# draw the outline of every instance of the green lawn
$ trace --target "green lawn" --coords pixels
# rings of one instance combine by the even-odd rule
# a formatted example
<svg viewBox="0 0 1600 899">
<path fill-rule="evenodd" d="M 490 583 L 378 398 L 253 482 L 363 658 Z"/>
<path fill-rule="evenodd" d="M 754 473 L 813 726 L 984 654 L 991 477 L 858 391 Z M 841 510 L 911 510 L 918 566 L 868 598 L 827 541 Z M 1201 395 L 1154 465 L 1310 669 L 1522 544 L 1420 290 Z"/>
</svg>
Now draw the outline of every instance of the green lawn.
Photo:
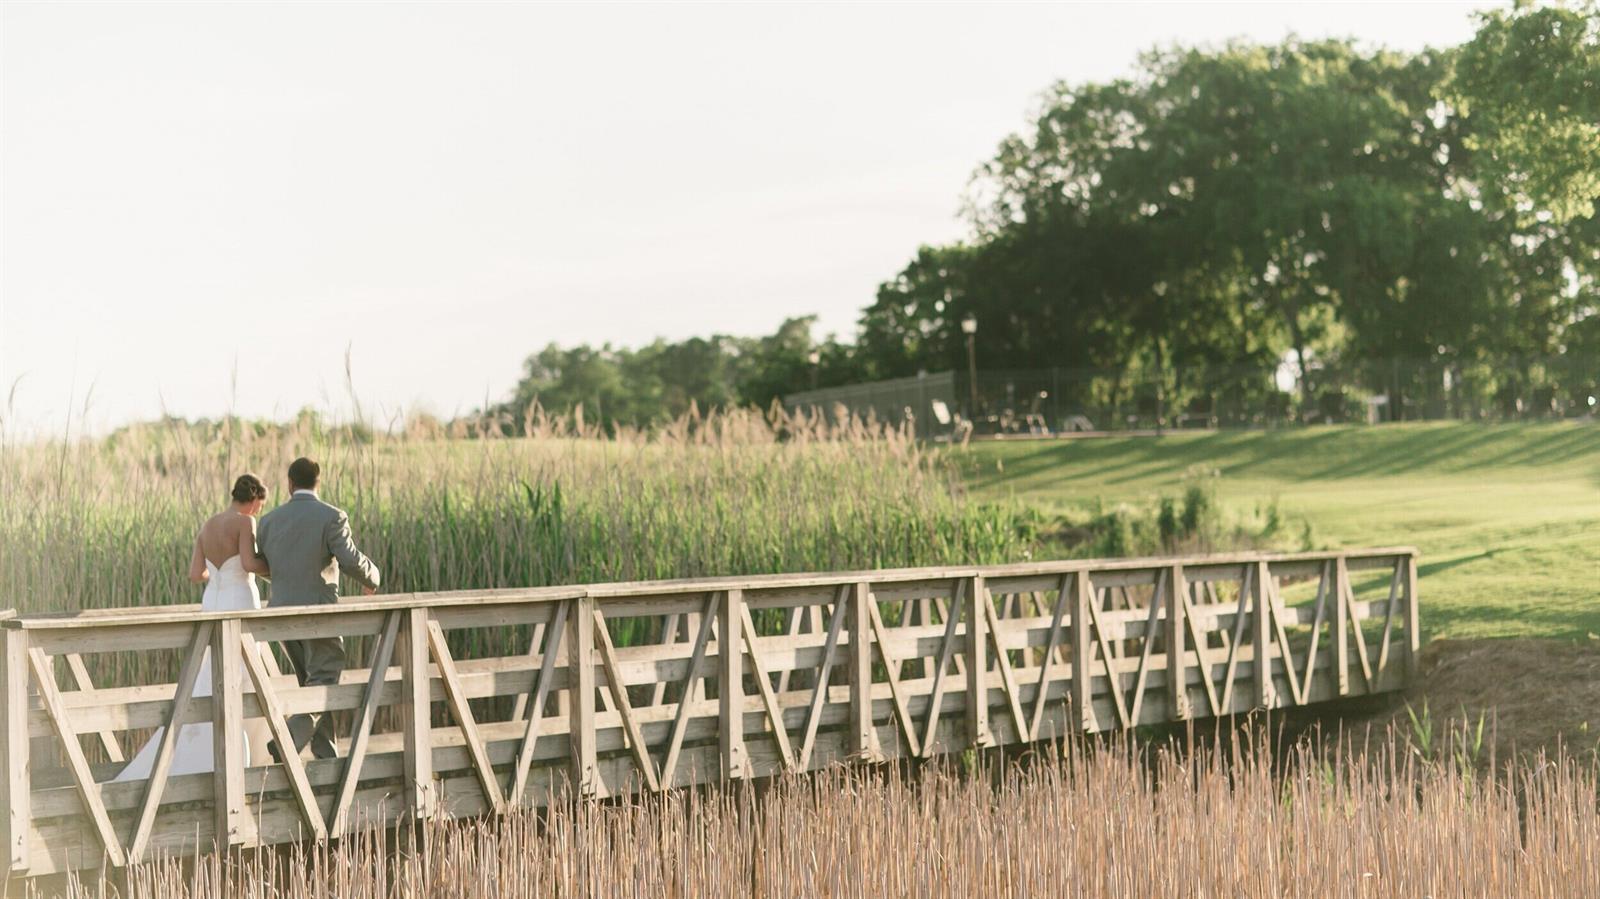
<svg viewBox="0 0 1600 899">
<path fill-rule="evenodd" d="M 976 444 L 957 454 L 968 485 L 980 499 L 1014 498 L 1053 513 L 1091 506 L 1097 498 L 1110 502 L 1144 502 L 1164 493 L 1175 495 L 1189 467 L 1204 464 L 1222 472 L 1218 493 L 1225 507 L 1249 508 L 1276 496 L 1283 514 L 1311 521 L 1317 547 L 1411 545 L 1419 547 L 1423 621 L 1429 637 L 1535 636 L 1584 638 L 1600 632 L 1600 425 L 1565 423 L 1513 425 L 1428 423 L 1362 427 L 1323 427 L 1283 431 L 1183 433 L 1156 438 L 1113 438 Z"/>
</svg>

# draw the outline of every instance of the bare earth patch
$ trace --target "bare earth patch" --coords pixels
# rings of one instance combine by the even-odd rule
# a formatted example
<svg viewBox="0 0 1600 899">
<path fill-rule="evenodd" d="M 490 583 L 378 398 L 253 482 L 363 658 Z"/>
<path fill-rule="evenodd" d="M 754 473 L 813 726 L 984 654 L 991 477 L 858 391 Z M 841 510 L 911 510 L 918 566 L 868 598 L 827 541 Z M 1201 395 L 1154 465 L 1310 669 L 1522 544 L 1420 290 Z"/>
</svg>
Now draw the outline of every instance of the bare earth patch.
<svg viewBox="0 0 1600 899">
<path fill-rule="evenodd" d="M 1426 700 L 1436 731 L 1465 717 L 1475 725 L 1480 713 L 1485 715 L 1485 755 L 1492 740 L 1498 758 L 1541 750 L 1554 754 L 1559 745 L 1571 753 L 1600 751 L 1600 639 L 1573 640 L 1516 638 L 1512 639 L 1443 639 L 1431 641 L 1424 649 L 1419 681 L 1404 697 L 1419 715 Z M 1380 716 L 1385 721 L 1392 720 L 1402 734 L 1410 730 L 1410 721 L 1403 703 Z"/>
</svg>

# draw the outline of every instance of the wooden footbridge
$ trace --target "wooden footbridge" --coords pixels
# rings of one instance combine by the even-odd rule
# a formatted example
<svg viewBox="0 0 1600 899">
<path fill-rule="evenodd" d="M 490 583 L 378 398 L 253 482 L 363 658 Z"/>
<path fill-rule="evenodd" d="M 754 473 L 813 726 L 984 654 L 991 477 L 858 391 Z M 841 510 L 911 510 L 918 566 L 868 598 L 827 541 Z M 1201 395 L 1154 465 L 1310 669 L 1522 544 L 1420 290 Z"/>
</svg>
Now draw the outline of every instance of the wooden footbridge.
<svg viewBox="0 0 1600 899">
<path fill-rule="evenodd" d="M 388 596 L 321 607 L 202 614 L 195 606 L 12 616 L 0 622 L 4 852 L 11 871 L 27 875 L 133 863 L 159 855 L 334 837 L 358 828 L 432 817 L 479 815 L 576 796 L 597 797 L 817 768 L 845 760 L 913 757 L 1396 690 L 1415 672 L 1419 642 L 1415 550 L 1387 548 L 1333 553 L 1261 554 L 771 576 Z M 337 686 L 300 687 L 266 648 L 281 641 L 325 636 L 347 637 L 352 665 Z M 339 712 L 339 758 L 271 760 L 260 744 L 265 736 L 287 745 L 286 716 L 326 710 Z M 172 774 L 175 728 L 212 722 L 213 772 Z M 114 780 L 156 726 L 167 729 L 148 779 Z M 209 650 L 211 690 L 196 687 Z"/>
</svg>

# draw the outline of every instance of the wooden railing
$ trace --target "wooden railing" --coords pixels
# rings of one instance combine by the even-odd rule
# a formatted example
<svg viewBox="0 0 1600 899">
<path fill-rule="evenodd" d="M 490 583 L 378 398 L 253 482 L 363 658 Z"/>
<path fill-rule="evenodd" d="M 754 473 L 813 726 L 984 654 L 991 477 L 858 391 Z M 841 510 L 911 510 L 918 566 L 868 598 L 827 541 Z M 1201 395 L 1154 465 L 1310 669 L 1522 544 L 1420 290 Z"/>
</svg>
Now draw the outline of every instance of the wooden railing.
<svg viewBox="0 0 1600 899">
<path fill-rule="evenodd" d="M 1309 703 L 1400 688 L 1415 670 L 1418 642 L 1415 550 L 1390 548 L 1329 553 L 1064 562 L 402 595 L 322 606 L 204 614 L 196 606 L 0 617 L 4 845 L 11 870 L 33 874 L 139 862 L 155 855 L 337 836 L 357 827 L 439 816 L 477 815 L 574 796 L 591 797 L 812 769 L 846 760 L 906 757 Z M 301 687 L 264 648 L 283 640 L 346 637 L 352 664 L 337 685 Z M 339 757 L 271 760 L 261 745 L 264 736 L 288 746 L 287 715 L 339 711 Z M 214 771 L 171 774 L 173 726 L 213 722 Z M 112 780 L 156 726 L 167 730 L 153 770 L 145 780 Z M 213 659 L 210 696 L 195 695 L 205 651 Z"/>
</svg>

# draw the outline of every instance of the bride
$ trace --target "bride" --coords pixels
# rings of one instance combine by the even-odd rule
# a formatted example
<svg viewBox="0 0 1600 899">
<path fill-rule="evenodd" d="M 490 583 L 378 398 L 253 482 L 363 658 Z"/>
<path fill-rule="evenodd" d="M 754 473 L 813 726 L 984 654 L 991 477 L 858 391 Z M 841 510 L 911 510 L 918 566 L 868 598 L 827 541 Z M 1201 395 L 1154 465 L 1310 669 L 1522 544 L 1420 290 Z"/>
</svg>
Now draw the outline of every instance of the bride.
<svg viewBox="0 0 1600 899">
<path fill-rule="evenodd" d="M 267 489 L 254 474 L 243 474 L 234 483 L 229 508 L 205 521 L 196 539 L 189 574 L 191 582 L 205 585 L 201 611 L 228 611 L 261 608 L 255 575 L 269 576 L 267 563 L 256 551 L 256 520 L 266 499 Z M 173 776 L 213 771 L 213 738 L 211 722 L 181 725 L 169 774 Z M 146 779 L 152 771 L 164 729 L 160 727 L 114 780 L 120 781 Z M 195 697 L 209 697 L 213 690 L 208 648 L 194 690 Z M 245 741 L 245 766 L 249 766 L 249 739 Z"/>
</svg>

